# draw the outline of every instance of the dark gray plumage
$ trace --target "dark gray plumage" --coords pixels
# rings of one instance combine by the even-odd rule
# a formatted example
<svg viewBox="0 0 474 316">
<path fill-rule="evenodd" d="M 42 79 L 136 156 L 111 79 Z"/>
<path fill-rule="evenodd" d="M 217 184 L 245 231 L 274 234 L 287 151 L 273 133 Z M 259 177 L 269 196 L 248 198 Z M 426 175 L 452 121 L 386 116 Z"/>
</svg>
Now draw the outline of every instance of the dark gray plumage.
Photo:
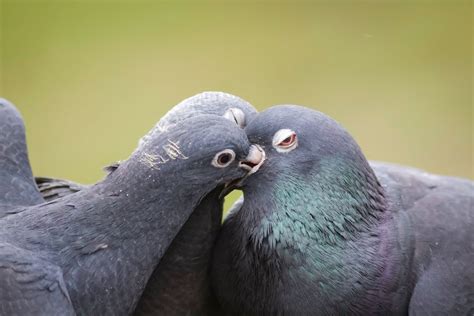
<svg viewBox="0 0 474 316">
<path fill-rule="evenodd" d="M 212 269 L 213 286 L 220 302 L 229 313 L 253 315 L 389 315 L 470 315 L 474 313 L 474 187 L 472 181 L 433 175 L 414 169 L 379 163 L 369 164 L 353 139 L 339 124 L 321 113 L 297 106 L 275 106 L 261 113 L 245 128 L 249 140 L 262 146 L 266 152 L 267 159 L 258 172 L 247 178 L 243 185 L 244 201 L 226 218 L 215 248 Z"/>
<path fill-rule="evenodd" d="M 186 120 L 160 133 L 147 138 L 131 156 L 101 182 L 79 192 L 51 202 L 31 207 L 17 214 L 2 218 L 0 228 L 0 279 L 4 280 L 0 285 L 0 314 L 11 315 L 37 314 L 52 315 L 131 314 L 150 276 L 166 250 L 197 204 L 216 187 L 245 175 L 248 171 L 238 164 L 250 152 L 250 145 L 243 131 L 229 120 L 209 115 L 201 115 Z M 232 149 L 237 158 L 224 168 L 218 168 L 211 164 L 215 155 L 224 149 Z"/>
<path fill-rule="evenodd" d="M 170 246 L 157 268 L 153 273 L 137 306 L 136 314 L 164 314 L 169 315 L 194 314 L 208 314 L 214 311 L 217 307 L 210 290 L 209 269 L 212 249 L 221 224 L 223 204 L 223 200 L 220 196 L 223 187 L 218 187 L 206 196 L 195 209 L 186 223 Z M 147 137 L 164 130 L 186 119 L 197 115 L 206 114 L 226 117 L 241 127 L 245 127 L 255 116 L 257 112 L 248 102 L 238 97 L 222 92 L 203 92 L 187 99 L 178 104 L 160 120 L 156 128 Z M 49 201 L 76 192 L 86 187 L 69 181 L 44 178 L 37 178 L 37 183 L 44 198 Z"/>
<path fill-rule="evenodd" d="M 0 218 L 4 217 L 11 208 L 18 206 L 28 206 L 44 202 L 34 182 L 32 173 L 29 162 L 27 148 L 26 144 L 25 129 L 21 115 L 13 105 L 4 99 L 0 99 Z"/>
</svg>

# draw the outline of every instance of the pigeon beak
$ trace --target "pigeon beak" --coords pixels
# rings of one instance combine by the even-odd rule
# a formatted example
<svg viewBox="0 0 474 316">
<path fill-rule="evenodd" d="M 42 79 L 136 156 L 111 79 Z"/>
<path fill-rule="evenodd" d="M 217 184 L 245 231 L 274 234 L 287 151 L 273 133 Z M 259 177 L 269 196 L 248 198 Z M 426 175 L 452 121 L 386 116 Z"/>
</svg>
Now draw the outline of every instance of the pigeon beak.
<svg viewBox="0 0 474 316">
<path fill-rule="evenodd" d="M 247 171 L 249 172 L 246 176 L 246 177 L 258 171 L 261 166 L 264 162 L 266 157 L 265 152 L 259 145 L 251 145 L 249 153 L 245 159 L 240 162 L 239 163 L 239 167 Z"/>
<path fill-rule="evenodd" d="M 224 188 L 219 197 L 221 199 L 223 198 L 233 190 L 241 186 L 242 182 L 249 176 L 254 173 L 258 171 L 261 166 L 264 162 L 266 157 L 265 152 L 259 145 L 251 145 L 249 153 L 245 159 L 239 162 L 239 167 L 243 169 L 248 172 L 243 178 L 238 179 L 226 184 Z"/>
</svg>

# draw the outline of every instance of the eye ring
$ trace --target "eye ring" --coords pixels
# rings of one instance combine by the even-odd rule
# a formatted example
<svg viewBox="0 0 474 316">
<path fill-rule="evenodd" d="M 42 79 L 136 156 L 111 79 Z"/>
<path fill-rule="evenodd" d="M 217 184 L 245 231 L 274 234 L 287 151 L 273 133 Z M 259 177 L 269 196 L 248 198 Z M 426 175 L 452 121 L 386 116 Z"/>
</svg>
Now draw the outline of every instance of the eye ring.
<svg viewBox="0 0 474 316">
<path fill-rule="evenodd" d="M 234 151 L 230 149 L 226 149 L 222 151 L 217 153 L 214 157 L 212 161 L 212 165 L 215 167 L 220 168 L 224 168 L 231 164 L 235 159 L 235 155 L 236 156 Z"/>
<path fill-rule="evenodd" d="M 298 139 L 297 134 L 293 130 L 287 129 L 281 129 L 275 133 L 272 144 L 275 149 L 279 152 L 282 153 L 287 153 L 291 151 L 297 147 L 298 145 Z"/>
</svg>

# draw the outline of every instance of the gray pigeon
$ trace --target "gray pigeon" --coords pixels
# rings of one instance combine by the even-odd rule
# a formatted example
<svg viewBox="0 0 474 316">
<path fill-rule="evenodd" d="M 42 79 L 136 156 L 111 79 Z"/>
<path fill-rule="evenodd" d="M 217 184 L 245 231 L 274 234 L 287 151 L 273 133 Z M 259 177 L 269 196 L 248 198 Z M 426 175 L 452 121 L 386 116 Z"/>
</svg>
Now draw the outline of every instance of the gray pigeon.
<svg viewBox="0 0 474 316">
<path fill-rule="evenodd" d="M 381 163 L 369 164 L 355 141 L 338 123 L 321 113 L 300 106 L 275 106 L 259 114 L 245 129 L 251 143 L 259 144 L 266 151 L 266 159 L 259 171 L 243 181 L 244 198 L 225 220 L 213 254 L 212 271 L 212 284 L 220 303 L 230 314 L 266 315 L 474 315 L 474 185 L 472 181 L 430 174 L 414 169 Z"/>
<path fill-rule="evenodd" d="M 4 217 L 9 209 L 18 206 L 28 206 L 44 202 L 35 184 L 29 162 L 26 144 L 25 129 L 21 115 L 11 103 L 4 99 L 0 99 L 0 218 Z"/>
<path fill-rule="evenodd" d="M 128 159 L 102 181 L 79 192 L 51 202 L 31 207 L 19 213 L 2 218 L 0 227 L 0 315 L 105 315 L 125 315 L 133 312 L 147 281 L 166 250 L 195 207 L 208 194 L 216 188 L 255 171 L 261 159 L 259 147 L 250 145 L 244 132 L 231 121 L 212 115 L 200 115 L 186 120 L 152 137 L 147 138 Z"/>
<path fill-rule="evenodd" d="M 221 197 L 222 187 L 218 187 L 206 196 L 195 209 L 186 223 L 173 241 L 153 273 L 137 306 L 135 314 L 140 315 L 165 314 L 170 315 L 218 313 L 218 307 L 211 292 L 208 268 L 210 263 L 212 249 L 221 225 L 223 205 L 223 198 Z M 165 115 L 159 122 L 156 129 L 151 134 L 164 130 L 177 123 L 193 116 L 204 114 L 223 116 L 243 128 L 254 118 L 257 112 L 247 101 L 233 95 L 221 92 L 203 92 L 181 102 Z M 45 199 L 49 201 L 77 192 L 87 187 L 70 181 L 45 178 L 36 178 L 38 186 Z M 114 165 L 107 169 L 113 170 L 118 166 Z"/>
<path fill-rule="evenodd" d="M 213 248 L 222 222 L 223 200 L 222 194 L 223 186 L 219 186 L 205 197 L 194 210 L 186 223 L 173 241 L 159 265 L 152 275 L 140 300 L 135 311 L 135 315 L 207 315 L 211 313 L 219 314 L 219 308 L 215 299 L 211 292 L 209 269 Z M 159 121 L 158 128 L 147 137 L 150 137 L 159 130 L 166 130 L 183 120 L 197 115 L 204 114 L 223 116 L 243 128 L 256 116 L 257 112 L 247 101 L 233 95 L 221 92 L 203 92 L 187 99 L 174 107 Z"/>
</svg>

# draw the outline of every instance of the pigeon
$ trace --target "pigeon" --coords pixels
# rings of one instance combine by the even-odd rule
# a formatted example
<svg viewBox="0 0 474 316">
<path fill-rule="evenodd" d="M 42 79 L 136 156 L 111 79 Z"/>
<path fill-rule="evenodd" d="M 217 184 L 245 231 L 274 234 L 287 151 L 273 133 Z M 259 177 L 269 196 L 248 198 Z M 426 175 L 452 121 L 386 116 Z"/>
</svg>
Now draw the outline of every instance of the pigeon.
<svg viewBox="0 0 474 316">
<path fill-rule="evenodd" d="M 369 163 L 353 138 L 341 125 L 322 113 L 296 105 L 282 105 L 272 107 L 260 113 L 245 129 L 251 143 L 260 145 L 265 152 L 266 159 L 259 171 L 246 178 L 241 184 L 244 195 L 225 220 L 214 249 L 211 268 L 212 286 L 220 303 L 228 314 L 267 315 L 474 315 L 474 182 L 465 179 L 435 175 L 411 168 L 377 162 Z"/>
<path fill-rule="evenodd" d="M 18 206 L 29 206 L 44 202 L 44 201 L 35 183 L 29 161 L 26 143 L 25 129 L 22 118 L 15 106 L 5 99 L 0 99 L 0 218 L 6 216 L 9 209 Z"/>
<path fill-rule="evenodd" d="M 0 315 L 90 315 L 95 314 L 125 315 L 133 312 L 147 281 L 168 247 L 199 202 L 214 189 L 257 171 L 263 159 L 262 151 L 258 146 L 250 144 L 243 130 L 227 119 L 212 115 L 200 115 L 185 120 L 142 141 L 129 159 L 122 163 L 102 181 L 77 193 L 45 203 L 30 207 L 18 213 L 4 217 L 0 225 Z"/>
<path fill-rule="evenodd" d="M 221 225 L 223 208 L 222 187 L 218 187 L 207 195 L 195 209 L 188 220 L 172 243 L 152 275 L 138 304 L 134 314 L 143 315 L 163 314 L 170 315 L 219 313 L 219 308 L 210 288 L 209 266 L 213 246 Z M 164 130 L 177 123 L 193 116 L 204 114 L 222 116 L 236 123 L 239 127 L 244 128 L 255 116 L 257 112 L 251 104 L 236 96 L 222 92 L 203 92 L 182 101 L 166 114 L 159 122 L 153 133 Z M 45 200 L 51 201 L 87 188 L 87 186 L 64 180 L 41 177 L 37 177 L 36 182 Z M 114 170 L 118 164 L 114 164 L 106 169 Z"/>
<path fill-rule="evenodd" d="M 223 200 L 222 195 L 223 187 L 217 187 L 214 191 L 210 192 L 194 210 L 189 219 L 180 231 L 151 277 L 139 302 L 135 311 L 134 315 L 206 315 L 212 313 L 219 313 L 219 308 L 210 288 L 209 266 L 213 247 L 222 222 Z M 166 130 L 181 121 L 194 116 L 204 114 L 221 116 L 233 122 L 243 129 L 258 113 L 251 104 L 239 97 L 228 93 L 211 91 L 197 94 L 184 100 L 174 107 L 159 121 L 158 126 L 148 137 L 161 130 Z"/>
</svg>

